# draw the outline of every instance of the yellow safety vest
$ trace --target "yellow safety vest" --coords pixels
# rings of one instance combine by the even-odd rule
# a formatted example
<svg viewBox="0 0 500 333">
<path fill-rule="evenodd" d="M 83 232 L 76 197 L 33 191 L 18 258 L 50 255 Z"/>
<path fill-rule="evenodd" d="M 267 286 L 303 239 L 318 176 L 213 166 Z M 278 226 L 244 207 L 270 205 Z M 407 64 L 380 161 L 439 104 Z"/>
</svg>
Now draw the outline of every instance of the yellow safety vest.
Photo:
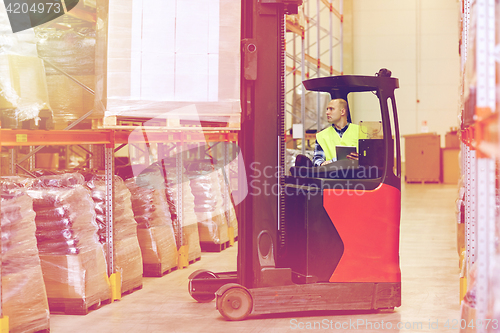
<svg viewBox="0 0 500 333">
<path fill-rule="evenodd" d="M 344 146 L 355 146 L 358 152 L 359 126 L 350 122 L 348 127 L 341 138 L 337 131 L 331 126 L 316 134 L 317 143 L 318 142 L 322 148 L 325 154 L 325 160 L 327 161 L 336 158 L 336 149 L 335 147 L 339 145 Z"/>
</svg>

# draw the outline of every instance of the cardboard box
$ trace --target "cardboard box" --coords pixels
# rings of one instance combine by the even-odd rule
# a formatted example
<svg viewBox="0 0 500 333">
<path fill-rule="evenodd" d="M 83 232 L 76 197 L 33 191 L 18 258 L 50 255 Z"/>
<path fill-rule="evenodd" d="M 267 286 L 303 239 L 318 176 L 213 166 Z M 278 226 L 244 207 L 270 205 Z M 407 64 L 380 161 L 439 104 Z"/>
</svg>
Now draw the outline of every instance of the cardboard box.
<svg viewBox="0 0 500 333">
<path fill-rule="evenodd" d="M 43 277 L 40 266 L 34 266 L 26 269 L 20 270 L 15 273 L 2 275 L 2 303 L 3 315 L 9 316 L 9 332 L 28 332 L 49 331 L 50 327 L 49 320 L 49 310 Z"/>
<path fill-rule="evenodd" d="M 37 153 L 35 157 L 36 159 L 36 168 L 49 169 L 59 169 L 59 153 Z"/>
<path fill-rule="evenodd" d="M 460 143 L 457 131 L 453 131 L 451 132 L 447 132 L 445 136 L 445 148 L 460 148 Z"/>
<path fill-rule="evenodd" d="M 185 226 L 183 226 L 182 229 L 183 236 L 186 240 L 188 245 L 188 261 L 192 261 L 201 257 L 201 250 L 199 237 L 198 226 L 196 223 Z"/>
<path fill-rule="evenodd" d="M 423 133 L 419 134 L 405 135 L 405 162 L 406 182 L 434 182 L 438 183 L 440 179 L 440 136 L 434 133 Z"/>
<path fill-rule="evenodd" d="M 51 107 L 53 111 L 53 116 L 56 130 L 61 130 L 67 127 L 70 123 L 84 115 L 94 107 L 94 96 L 87 91 L 82 87 L 64 75 L 48 75 L 46 79 L 49 99 Z M 95 83 L 95 75 L 82 75 L 73 77 L 90 89 L 94 89 Z M 96 116 L 92 116 L 88 119 L 95 117 Z"/>
<path fill-rule="evenodd" d="M 163 226 L 157 226 L 145 229 L 141 228 L 136 229 L 142 255 L 144 268 L 148 265 L 160 265 L 162 272 L 177 266 L 177 249 L 173 232 L 173 229 L 171 225 L 167 225 Z"/>
<path fill-rule="evenodd" d="M 135 236 L 115 241 L 114 247 L 115 255 L 115 262 L 116 268 L 121 274 L 121 291 L 122 293 L 136 289 L 138 287 L 142 286 L 143 266 L 141 250 L 136 236 Z"/>
<path fill-rule="evenodd" d="M 51 303 L 51 299 L 65 299 L 69 300 L 73 299 L 84 300 L 85 303 L 90 306 L 102 301 L 111 299 L 111 291 L 107 274 L 107 269 L 102 245 L 96 244 L 85 249 L 77 255 L 56 255 L 40 254 L 41 263 L 49 304 Z"/>
<path fill-rule="evenodd" d="M 203 242 L 215 244 L 222 244 L 229 241 L 228 232 L 228 227 L 225 215 L 223 211 L 220 209 L 216 212 L 196 212 L 198 219 L 198 224 L 199 236 L 200 242 Z"/>
<path fill-rule="evenodd" d="M 445 184 L 457 184 L 460 177 L 460 172 L 459 157 L 460 149 L 456 148 L 442 148 L 442 182 Z"/>
</svg>

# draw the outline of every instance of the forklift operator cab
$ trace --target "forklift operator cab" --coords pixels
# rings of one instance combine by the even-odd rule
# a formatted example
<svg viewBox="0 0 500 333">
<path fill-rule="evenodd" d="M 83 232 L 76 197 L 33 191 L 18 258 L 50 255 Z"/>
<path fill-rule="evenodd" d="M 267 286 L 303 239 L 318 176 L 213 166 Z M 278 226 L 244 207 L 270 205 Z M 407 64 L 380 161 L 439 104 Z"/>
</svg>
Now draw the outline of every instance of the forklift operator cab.
<svg viewBox="0 0 500 333">
<path fill-rule="evenodd" d="M 378 75 L 374 77 L 362 76 L 341 76 L 320 78 L 303 81 L 307 90 L 328 92 L 333 98 L 351 99 L 351 94 L 370 94 L 359 99 L 362 104 L 367 96 L 378 100 L 377 113 L 381 120 L 359 121 L 359 161 L 342 160 L 319 167 L 292 167 L 285 186 L 285 243 L 294 246 L 284 246 L 278 256 L 278 267 L 291 267 L 293 282 L 299 284 L 319 282 L 342 283 L 360 283 L 377 284 L 379 288 L 387 287 L 388 303 L 392 307 L 400 305 L 399 231 L 400 217 L 400 157 L 399 136 L 394 91 L 398 86 L 398 79 Z M 393 136 L 396 140 L 396 160 L 395 158 Z M 374 114 L 361 116 L 374 119 Z"/>
<path fill-rule="evenodd" d="M 241 320 L 252 314 L 276 313 L 321 310 L 367 310 L 392 309 L 401 305 L 401 276 L 399 264 L 399 238 L 401 189 L 400 145 L 394 89 L 398 88 L 398 79 L 383 75 L 391 72 L 381 70 L 376 76 L 340 76 L 311 79 L 303 82 L 305 89 L 330 93 L 332 98 L 342 98 L 348 101 L 355 94 L 365 94 L 361 100 L 356 97 L 356 116 L 360 118 L 359 161 L 343 160 L 319 167 L 292 167 L 283 182 L 279 211 L 284 213 L 283 223 L 271 223 L 254 232 L 254 228 L 258 221 L 241 221 L 238 257 L 238 272 L 215 273 L 204 270 L 195 271 L 189 278 L 189 291 L 193 298 L 201 302 L 208 302 L 216 298 L 216 307 L 227 320 Z M 257 263 L 251 270 L 242 271 L 249 262 L 243 252 L 249 248 L 247 240 L 256 243 Z M 377 102 L 367 109 L 372 113 L 376 109 L 376 115 L 364 114 L 360 111 L 365 104 L 365 97 Z M 253 284 L 244 283 L 250 273 Z"/>
</svg>

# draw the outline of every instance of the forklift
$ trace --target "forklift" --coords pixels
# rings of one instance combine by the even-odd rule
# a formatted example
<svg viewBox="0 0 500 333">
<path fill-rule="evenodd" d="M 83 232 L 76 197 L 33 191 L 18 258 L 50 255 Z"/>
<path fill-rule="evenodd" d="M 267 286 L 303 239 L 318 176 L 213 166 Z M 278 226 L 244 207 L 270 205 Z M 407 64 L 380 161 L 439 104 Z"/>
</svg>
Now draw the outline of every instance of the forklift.
<svg viewBox="0 0 500 333">
<path fill-rule="evenodd" d="M 368 310 L 393 309 L 401 305 L 401 276 L 399 262 L 399 238 L 401 199 L 401 162 L 398 117 L 394 93 L 400 82 L 387 70 L 381 70 L 374 76 L 345 75 L 310 79 L 302 82 L 306 90 L 329 93 L 332 98 L 344 98 L 350 105 L 354 94 L 364 93 L 373 96 L 377 101 L 376 110 L 369 110 L 381 120 L 360 122 L 359 160 L 342 160 L 319 167 L 294 166 L 285 171 L 284 30 L 284 14 L 296 11 L 300 1 L 270 0 L 242 0 L 242 126 L 239 135 L 240 153 L 244 159 L 246 179 L 238 179 L 248 185 L 248 194 L 238 207 L 239 230 L 237 272 L 215 272 L 199 270 L 190 274 L 188 287 L 191 297 L 200 302 L 209 302 L 216 298 L 216 308 L 226 320 L 242 320 L 251 315 L 298 312 L 320 310 Z"/>
</svg>

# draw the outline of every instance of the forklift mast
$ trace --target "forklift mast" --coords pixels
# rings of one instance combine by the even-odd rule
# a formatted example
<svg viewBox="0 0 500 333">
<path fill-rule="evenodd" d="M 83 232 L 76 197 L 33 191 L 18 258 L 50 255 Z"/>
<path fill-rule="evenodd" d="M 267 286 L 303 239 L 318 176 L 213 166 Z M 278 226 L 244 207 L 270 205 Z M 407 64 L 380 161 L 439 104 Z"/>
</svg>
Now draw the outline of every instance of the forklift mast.
<svg viewBox="0 0 500 333">
<path fill-rule="evenodd" d="M 261 260 L 259 254 L 275 254 L 284 240 L 284 198 L 283 194 L 285 158 L 285 14 L 297 14 L 298 6 L 302 4 L 302 0 L 242 0 L 242 48 L 241 103 L 242 107 L 241 128 L 238 139 L 242 155 L 245 161 L 246 179 L 239 179 L 239 183 L 248 182 L 248 194 L 240 205 L 238 220 L 240 224 L 241 236 L 238 242 L 238 282 L 249 289 L 261 286 L 260 275 Z M 274 257 L 267 260 L 274 261 Z M 273 245 L 275 250 L 270 251 Z M 266 235 L 262 238 L 264 230 Z"/>
<path fill-rule="evenodd" d="M 242 59 L 241 88 L 242 122 L 238 140 L 245 170 L 239 173 L 239 187 L 247 189 L 247 194 L 238 207 L 239 233 L 237 271 L 216 273 L 202 269 L 190 274 L 188 289 L 192 297 L 199 302 L 209 302 L 216 298 L 216 307 L 226 320 L 242 320 L 250 315 L 321 310 L 366 310 L 393 309 L 401 305 L 401 274 L 399 264 L 399 238 L 401 195 L 401 176 L 399 134 L 394 90 L 399 87 L 399 79 L 391 77 L 391 71 L 382 68 L 375 76 L 344 75 L 310 79 L 302 83 L 307 90 L 326 92 L 333 98 L 347 98 L 350 93 L 372 93 L 376 95 L 381 113 L 381 121 L 363 121 L 352 127 L 359 132 L 358 146 L 359 160 L 341 159 L 322 167 L 292 166 L 285 177 L 285 13 L 296 13 L 301 1 L 271 0 L 242 0 Z"/>
</svg>

